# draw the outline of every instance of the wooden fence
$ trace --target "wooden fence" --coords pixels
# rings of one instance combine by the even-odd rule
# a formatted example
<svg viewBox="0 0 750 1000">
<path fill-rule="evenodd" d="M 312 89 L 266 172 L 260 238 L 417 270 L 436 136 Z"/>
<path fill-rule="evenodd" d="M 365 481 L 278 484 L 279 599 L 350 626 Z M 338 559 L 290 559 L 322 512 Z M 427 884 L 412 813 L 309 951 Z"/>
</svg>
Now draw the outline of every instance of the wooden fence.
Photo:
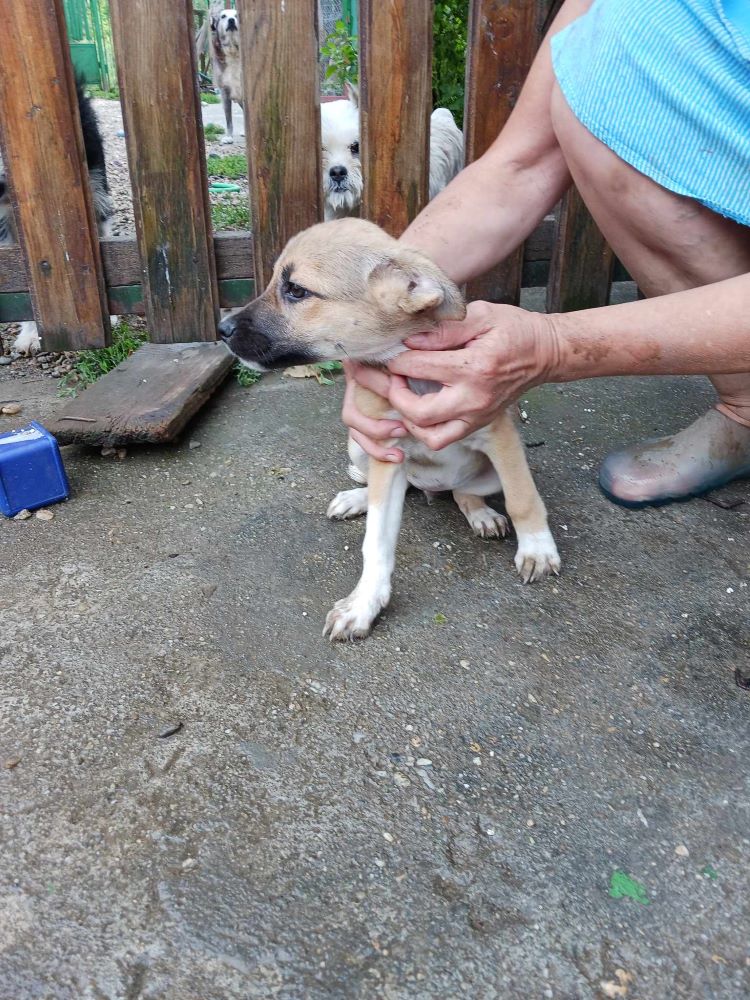
<svg viewBox="0 0 750 1000">
<path fill-rule="evenodd" d="M 145 313 L 151 340 L 163 343 L 215 340 L 219 308 L 241 305 L 266 284 L 276 256 L 289 237 L 321 218 L 317 0 L 239 0 L 253 232 L 212 234 L 193 36 L 192 0 L 164 0 L 158 18 L 173 25 L 169 33 L 154 29 L 152 0 L 111 0 L 110 7 L 135 209 L 136 238 L 98 239 L 88 186 L 61 0 L 0 0 L 0 18 L 7 42 L 0 65 L 0 141 L 10 176 L 21 247 L 0 249 L 0 322 L 36 318 L 47 351 L 107 345 L 110 314 Z M 426 202 L 433 4 L 428 0 L 359 0 L 364 214 L 394 233 L 400 232 Z M 480 156 L 508 118 L 556 0 L 471 0 L 465 118 L 467 161 Z M 546 220 L 516 255 L 469 288 L 471 296 L 517 303 L 521 284 L 542 284 L 549 274 L 548 307 L 554 310 L 603 304 L 609 293 L 612 256 L 573 190 L 563 201 L 554 220 Z M 23 38 L 29 22 L 37 26 L 33 51 L 11 40 Z"/>
</svg>

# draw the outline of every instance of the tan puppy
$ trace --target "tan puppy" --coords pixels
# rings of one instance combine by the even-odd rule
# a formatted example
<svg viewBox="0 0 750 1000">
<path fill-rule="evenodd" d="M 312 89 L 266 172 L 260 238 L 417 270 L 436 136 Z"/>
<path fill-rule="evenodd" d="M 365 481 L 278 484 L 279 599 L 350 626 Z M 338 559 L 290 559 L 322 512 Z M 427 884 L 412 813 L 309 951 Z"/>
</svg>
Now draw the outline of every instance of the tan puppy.
<svg viewBox="0 0 750 1000">
<path fill-rule="evenodd" d="M 381 365 L 405 349 L 404 338 L 434 327 L 439 321 L 464 318 L 465 308 L 459 289 L 426 256 L 404 247 L 368 221 L 350 218 L 316 225 L 293 237 L 280 256 L 267 289 L 259 298 L 221 322 L 220 335 L 246 366 L 262 370 L 345 357 Z M 364 638 L 389 600 L 396 545 L 405 493 L 409 484 L 430 493 L 450 490 L 475 534 L 485 537 L 506 535 L 507 519 L 485 504 L 483 498 L 501 491 L 519 542 L 514 564 L 525 583 L 559 571 L 560 559 L 547 522 L 546 510 L 532 479 L 523 446 L 510 414 L 504 413 L 489 426 L 436 453 L 411 437 L 397 440 L 407 456 L 403 464 L 383 463 L 369 458 L 350 438 L 351 477 L 368 485 L 337 494 L 328 509 L 329 518 L 350 518 L 367 512 L 362 575 L 353 593 L 336 604 L 328 615 L 323 634 L 334 640 Z M 385 400 L 359 388 L 357 403 L 369 415 L 397 417 Z M 437 386 L 411 383 L 414 391 L 433 391 Z"/>
</svg>

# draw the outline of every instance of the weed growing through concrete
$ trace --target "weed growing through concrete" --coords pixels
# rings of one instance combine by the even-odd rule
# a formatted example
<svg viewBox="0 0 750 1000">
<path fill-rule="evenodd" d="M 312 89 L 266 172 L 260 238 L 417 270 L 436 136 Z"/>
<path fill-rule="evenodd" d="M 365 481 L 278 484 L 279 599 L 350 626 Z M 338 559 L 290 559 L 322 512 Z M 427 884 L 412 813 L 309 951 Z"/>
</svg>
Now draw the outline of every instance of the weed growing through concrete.
<svg viewBox="0 0 750 1000">
<path fill-rule="evenodd" d="M 122 319 L 112 331 L 112 342 L 109 347 L 78 352 L 73 368 L 61 381 L 60 394 L 64 396 L 76 396 L 79 389 L 85 388 L 110 371 L 129 356 L 148 339 L 147 331 L 140 329 L 133 329 L 127 319 Z"/>
<path fill-rule="evenodd" d="M 206 140 L 214 140 L 216 139 L 225 133 L 225 129 L 219 125 L 214 123 L 209 123 L 204 126 L 204 136 Z"/>
</svg>

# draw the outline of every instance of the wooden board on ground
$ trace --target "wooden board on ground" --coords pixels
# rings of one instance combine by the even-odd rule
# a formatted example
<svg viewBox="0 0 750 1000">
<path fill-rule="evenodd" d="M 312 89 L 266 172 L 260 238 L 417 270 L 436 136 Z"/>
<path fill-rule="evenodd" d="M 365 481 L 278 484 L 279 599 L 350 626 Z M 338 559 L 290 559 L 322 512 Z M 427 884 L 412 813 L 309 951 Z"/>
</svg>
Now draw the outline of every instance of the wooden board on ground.
<svg viewBox="0 0 750 1000">
<path fill-rule="evenodd" d="M 158 344 L 148 343 L 65 406 L 47 427 L 61 444 L 76 443 L 97 446 L 162 443 L 172 440 L 221 383 L 235 360 L 222 343 Z"/>
</svg>

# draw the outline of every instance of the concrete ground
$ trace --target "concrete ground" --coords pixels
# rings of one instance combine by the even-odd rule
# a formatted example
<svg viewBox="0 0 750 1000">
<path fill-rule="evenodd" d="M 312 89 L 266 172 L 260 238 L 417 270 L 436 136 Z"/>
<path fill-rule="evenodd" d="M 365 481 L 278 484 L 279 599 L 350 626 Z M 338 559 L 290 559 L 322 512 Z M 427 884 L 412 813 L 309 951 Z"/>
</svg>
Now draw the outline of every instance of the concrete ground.
<svg viewBox="0 0 750 1000">
<path fill-rule="evenodd" d="M 228 382 L 173 447 L 132 449 L 123 462 L 78 448 L 63 449 L 74 495 L 47 521 L 1 523 L 0 706 L 0 998 L 243 1000 L 247 998 L 477 998 L 745 999 L 750 991 L 750 692 L 735 685 L 734 668 L 748 669 L 749 505 L 724 508 L 705 501 L 633 513 L 609 505 L 595 486 L 597 464 L 609 446 L 677 428 L 707 405 L 708 391 L 699 380 L 614 380 L 545 388 L 530 398 L 524 436 L 565 565 L 561 578 L 525 588 L 512 571 L 513 542 L 476 541 L 448 500 L 407 499 L 392 605 L 365 643 L 332 647 L 319 636 L 326 612 L 357 580 L 362 524 L 325 521 L 326 502 L 346 483 L 340 389 L 271 375 L 249 390 Z M 24 418 L 47 418 L 59 404 L 51 380 L 3 379 L 0 398 L 22 401 Z M 725 500 L 749 499 L 747 482 L 721 491 Z"/>
</svg>

